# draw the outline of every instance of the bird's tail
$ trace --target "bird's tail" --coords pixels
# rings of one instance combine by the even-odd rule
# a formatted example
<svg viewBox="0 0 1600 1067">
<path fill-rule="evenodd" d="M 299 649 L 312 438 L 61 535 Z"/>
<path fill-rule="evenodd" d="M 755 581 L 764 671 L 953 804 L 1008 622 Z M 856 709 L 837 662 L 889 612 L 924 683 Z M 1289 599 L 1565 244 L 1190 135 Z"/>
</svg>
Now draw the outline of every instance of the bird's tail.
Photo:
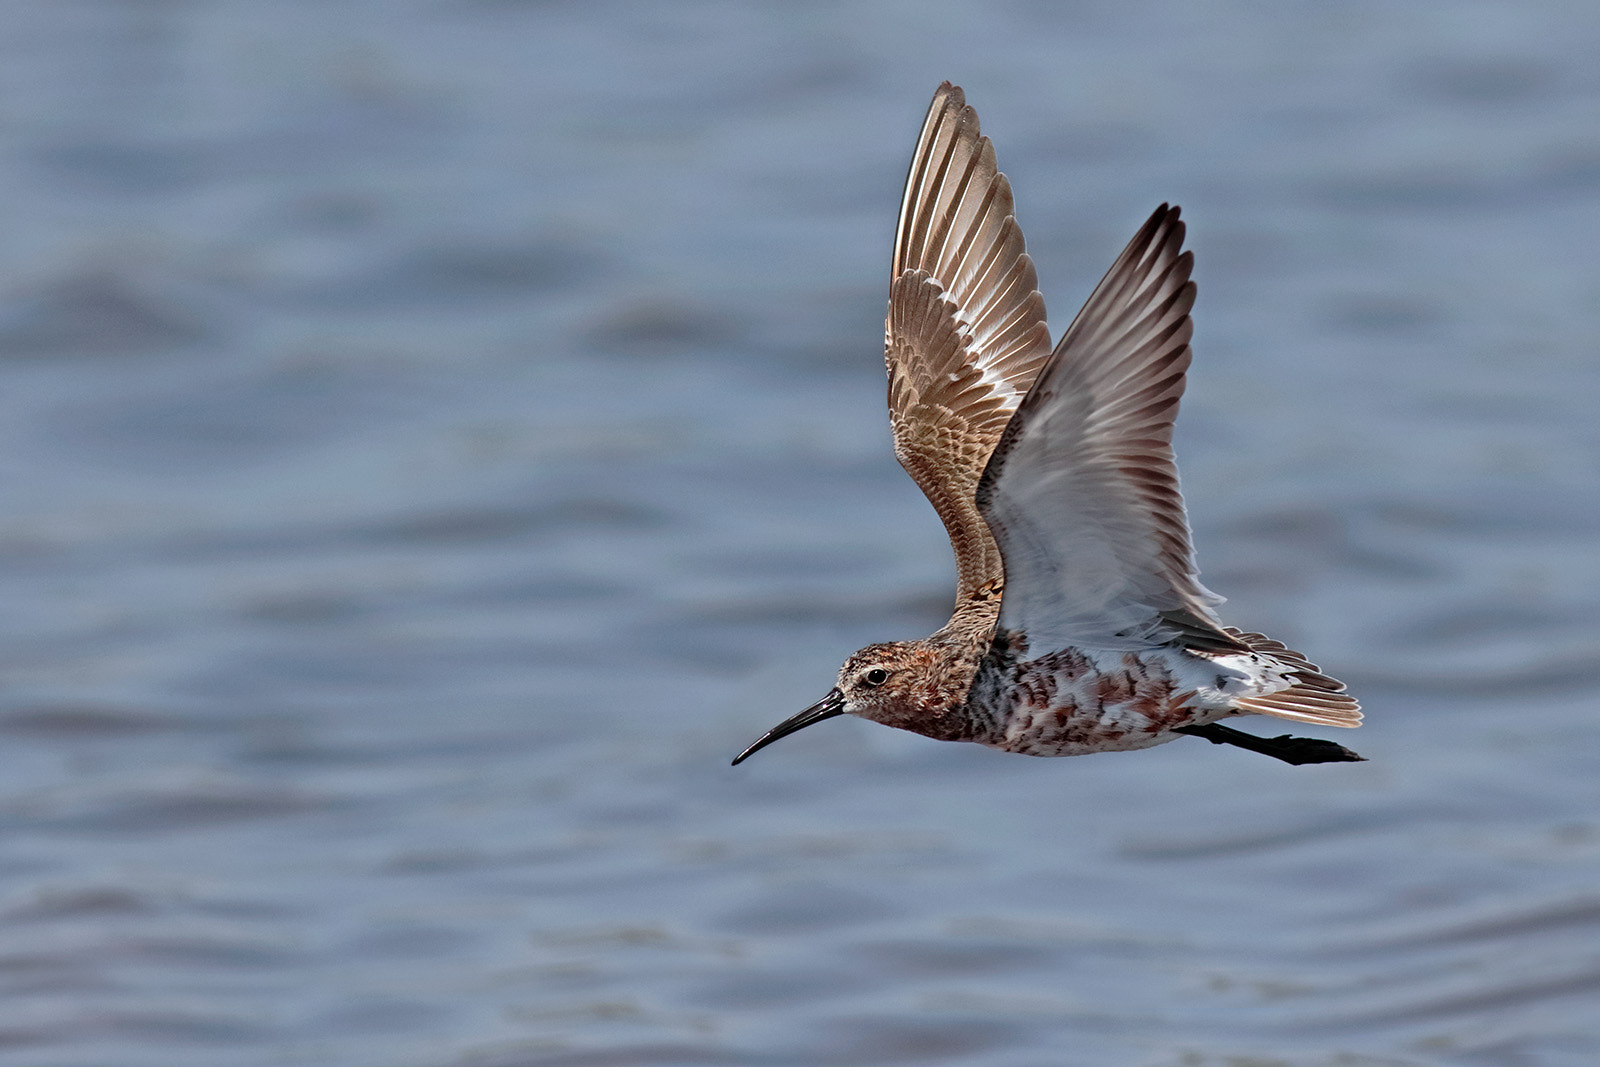
<svg viewBox="0 0 1600 1067">
<path fill-rule="evenodd" d="M 1301 653 L 1259 633 L 1246 632 L 1230 627 L 1226 631 L 1255 652 L 1276 661 L 1294 681 L 1288 688 L 1266 695 L 1235 698 L 1233 704 L 1241 711 L 1268 715 L 1297 722 L 1348 728 L 1359 727 L 1363 718 L 1358 701 L 1346 693 L 1344 684 L 1324 674 Z"/>
</svg>

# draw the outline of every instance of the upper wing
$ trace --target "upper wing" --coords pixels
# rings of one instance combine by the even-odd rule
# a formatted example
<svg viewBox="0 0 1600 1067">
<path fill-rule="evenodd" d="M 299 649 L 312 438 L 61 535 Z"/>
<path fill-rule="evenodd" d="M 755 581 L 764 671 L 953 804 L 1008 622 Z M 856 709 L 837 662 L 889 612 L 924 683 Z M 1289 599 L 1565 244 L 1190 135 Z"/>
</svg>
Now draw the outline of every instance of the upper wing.
<svg viewBox="0 0 1600 1067">
<path fill-rule="evenodd" d="M 1178 638 L 1194 644 L 1239 648 L 1238 640 L 1223 632 L 1210 607 L 1222 600 L 1199 583 L 1171 445 L 1172 429 L 1190 360 L 1193 253 L 1180 251 L 1185 229 L 1177 208 L 1162 205 L 1125 249 L 1067 331 L 1009 425 L 983 476 L 976 499 L 1003 553 L 1008 585 L 1001 609 L 1000 626 L 1024 630 L 1034 655 L 1066 647 L 1137 648 Z"/>
<path fill-rule="evenodd" d="M 897 458 L 933 504 L 948 532 L 957 558 L 958 601 L 998 593 L 1003 574 L 1000 553 L 973 500 L 978 480 L 1007 424 L 1049 354 L 1049 336 L 1034 270 L 1015 220 L 1009 182 L 996 168 L 993 149 L 959 88 L 945 82 L 934 95 L 908 175 L 895 242 L 885 344 L 891 420 Z"/>
</svg>

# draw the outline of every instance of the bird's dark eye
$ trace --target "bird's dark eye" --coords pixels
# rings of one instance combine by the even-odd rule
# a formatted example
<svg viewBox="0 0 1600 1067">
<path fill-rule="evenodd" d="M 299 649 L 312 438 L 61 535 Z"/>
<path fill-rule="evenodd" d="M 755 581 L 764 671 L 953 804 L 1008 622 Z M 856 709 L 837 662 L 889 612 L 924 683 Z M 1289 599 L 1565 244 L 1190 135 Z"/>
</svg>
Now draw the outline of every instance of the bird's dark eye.
<svg viewBox="0 0 1600 1067">
<path fill-rule="evenodd" d="M 886 682 L 889 676 L 889 672 L 881 668 L 874 668 L 865 673 L 862 677 L 862 683 L 868 687 L 875 687 L 880 686 Z"/>
</svg>

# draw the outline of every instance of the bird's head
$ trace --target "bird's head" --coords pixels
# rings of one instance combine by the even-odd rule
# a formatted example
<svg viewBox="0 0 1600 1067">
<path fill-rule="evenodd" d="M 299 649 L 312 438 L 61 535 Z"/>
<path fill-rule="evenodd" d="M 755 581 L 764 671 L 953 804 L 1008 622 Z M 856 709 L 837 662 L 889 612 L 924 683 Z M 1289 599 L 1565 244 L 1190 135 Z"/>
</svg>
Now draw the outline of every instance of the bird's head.
<svg viewBox="0 0 1600 1067">
<path fill-rule="evenodd" d="M 821 700 L 774 727 L 732 761 L 736 765 L 769 744 L 810 725 L 845 713 L 887 725 L 925 733 L 922 725 L 937 718 L 943 703 L 937 670 L 938 652 L 929 641 L 878 643 L 864 647 L 847 658 L 838 674 L 835 687 Z"/>
</svg>

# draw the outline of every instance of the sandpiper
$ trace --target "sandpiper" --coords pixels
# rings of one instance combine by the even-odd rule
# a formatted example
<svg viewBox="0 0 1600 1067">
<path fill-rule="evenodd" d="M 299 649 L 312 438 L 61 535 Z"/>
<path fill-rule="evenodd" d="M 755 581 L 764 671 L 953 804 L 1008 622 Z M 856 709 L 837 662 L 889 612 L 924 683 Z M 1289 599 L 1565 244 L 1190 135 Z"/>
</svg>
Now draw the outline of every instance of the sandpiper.
<svg viewBox="0 0 1600 1067">
<path fill-rule="evenodd" d="M 1223 625 L 1212 609 L 1222 601 L 1200 583 L 1170 442 L 1191 355 L 1192 253 L 1181 250 L 1185 229 L 1176 206 L 1161 205 L 1131 240 L 1052 350 L 1035 272 L 1014 217 L 1010 186 L 960 89 L 946 82 L 933 97 L 909 170 L 894 245 L 885 341 L 890 416 L 897 458 L 937 510 L 954 547 L 958 571 L 956 607 L 946 626 L 923 640 L 868 645 L 846 659 L 828 696 L 764 734 L 732 763 L 806 726 L 846 713 L 941 740 L 971 741 L 1030 756 L 1061 756 L 1147 748 L 1187 735 L 1262 753 L 1293 764 L 1360 760 L 1332 741 L 1292 737 L 1265 738 L 1220 725 L 1228 717 L 1257 713 L 1320 726 L 1357 727 L 1360 705 L 1301 654 L 1268 637 Z"/>
</svg>

